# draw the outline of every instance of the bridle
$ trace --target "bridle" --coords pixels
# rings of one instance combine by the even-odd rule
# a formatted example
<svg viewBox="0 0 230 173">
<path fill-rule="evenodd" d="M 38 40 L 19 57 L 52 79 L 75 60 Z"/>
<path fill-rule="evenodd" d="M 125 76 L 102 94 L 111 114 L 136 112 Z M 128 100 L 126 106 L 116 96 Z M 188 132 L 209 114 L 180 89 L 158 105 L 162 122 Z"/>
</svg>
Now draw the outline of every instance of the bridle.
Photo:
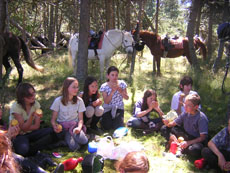
<svg viewBox="0 0 230 173">
<path fill-rule="evenodd" d="M 122 37 L 122 47 L 125 49 L 129 47 L 133 47 L 132 43 L 131 45 L 127 45 L 127 47 L 124 42 L 125 40 L 124 39 L 125 35 L 124 37 L 124 31 L 121 31 Z M 105 36 L 113 47 L 117 49 L 119 47 L 116 47 L 108 37 L 105 33 Z"/>
</svg>

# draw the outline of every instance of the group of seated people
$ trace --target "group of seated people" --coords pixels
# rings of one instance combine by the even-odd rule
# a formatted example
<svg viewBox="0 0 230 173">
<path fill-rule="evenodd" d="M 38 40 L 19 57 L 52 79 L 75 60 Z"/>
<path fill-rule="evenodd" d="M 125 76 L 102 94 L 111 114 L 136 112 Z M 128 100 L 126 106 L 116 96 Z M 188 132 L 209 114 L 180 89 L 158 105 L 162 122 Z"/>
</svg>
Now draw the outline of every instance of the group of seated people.
<svg viewBox="0 0 230 173">
<path fill-rule="evenodd" d="M 52 127 L 44 128 L 40 128 L 42 115 L 35 112 L 41 107 L 39 103 L 36 99 L 36 92 L 34 87 L 28 83 L 21 83 L 16 90 L 16 96 L 17 100 L 13 103 L 10 109 L 10 122 L 14 119 L 18 120 L 18 125 L 9 128 L 8 132 L 14 130 L 14 135 L 11 135 L 12 139 L 13 149 L 16 154 L 25 157 L 34 155 L 39 151 L 45 149 L 51 149 L 62 146 L 67 146 L 72 151 L 76 151 L 83 145 L 88 144 L 88 138 L 87 133 L 90 132 L 100 133 L 107 130 L 114 130 L 119 127 L 124 126 L 124 104 L 123 99 L 129 99 L 127 91 L 127 84 L 122 80 L 118 80 L 119 71 L 117 67 L 112 66 L 107 69 L 107 82 L 103 83 L 99 89 L 97 80 L 93 77 L 87 77 L 85 81 L 83 92 L 79 93 L 79 84 L 77 79 L 73 77 L 67 77 L 64 82 L 62 87 L 61 96 L 57 97 L 51 105 L 52 115 L 51 121 Z M 149 89 L 144 92 L 144 96 L 136 102 L 132 117 L 128 120 L 127 125 L 132 128 L 145 129 L 154 129 L 159 132 L 170 142 L 177 142 L 183 153 L 199 158 L 203 156 L 210 166 L 220 166 L 221 169 L 225 169 L 226 165 L 230 159 L 230 120 L 228 121 L 229 125 L 208 142 L 208 119 L 204 113 L 200 111 L 200 97 L 196 92 L 191 90 L 193 82 L 191 77 L 186 76 L 181 79 L 179 86 L 180 91 L 174 94 L 171 105 L 171 109 L 175 110 L 179 116 L 174 120 L 170 122 L 163 118 L 163 113 L 157 100 L 157 95 L 156 91 Z M 151 112 L 155 112 L 160 116 L 157 118 L 151 116 Z M 178 137 L 183 137 L 185 141 L 178 143 Z M 102 95 L 104 104 L 100 98 L 99 91 Z M 58 172 L 61 166 L 59 164 L 56 171 Z M 100 121 L 101 128 L 97 127 Z M 1 155 L 1 161 L 2 163 L 4 158 Z"/>
</svg>

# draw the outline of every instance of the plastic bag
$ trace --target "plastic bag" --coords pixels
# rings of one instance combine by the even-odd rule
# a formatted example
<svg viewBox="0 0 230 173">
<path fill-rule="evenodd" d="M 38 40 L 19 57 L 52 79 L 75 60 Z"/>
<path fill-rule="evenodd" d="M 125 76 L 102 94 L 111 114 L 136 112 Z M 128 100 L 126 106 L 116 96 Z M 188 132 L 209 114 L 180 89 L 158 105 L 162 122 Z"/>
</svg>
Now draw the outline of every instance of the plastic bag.
<svg viewBox="0 0 230 173">
<path fill-rule="evenodd" d="M 108 137 L 105 137 L 101 139 L 100 140 L 97 145 L 97 154 L 102 156 L 105 159 L 111 159 L 112 157 L 112 152 L 114 148 L 114 144 L 113 140 L 111 136 L 106 136 Z"/>
<path fill-rule="evenodd" d="M 128 153 L 134 151 L 140 151 L 144 149 L 143 145 L 141 143 L 134 141 L 132 141 L 128 143 L 127 142 L 123 142 L 119 145 L 115 147 L 112 151 L 112 155 L 111 159 L 116 160 L 123 159 L 126 155 Z"/>
<path fill-rule="evenodd" d="M 169 120 L 169 122 L 170 122 L 177 118 L 178 116 L 177 112 L 174 110 L 169 111 L 166 115 L 163 115 L 163 118 Z"/>
</svg>

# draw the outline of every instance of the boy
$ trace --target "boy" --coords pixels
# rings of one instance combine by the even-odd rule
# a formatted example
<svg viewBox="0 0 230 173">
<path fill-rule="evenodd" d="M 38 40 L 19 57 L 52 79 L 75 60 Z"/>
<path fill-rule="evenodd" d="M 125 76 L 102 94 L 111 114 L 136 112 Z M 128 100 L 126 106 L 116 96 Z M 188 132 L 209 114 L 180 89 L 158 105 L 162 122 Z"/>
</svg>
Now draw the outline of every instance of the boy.
<svg viewBox="0 0 230 173">
<path fill-rule="evenodd" d="M 198 94 L 190 94 L 186 96 L 184 105 L 185 111 L 184 113 L 183 113 L 177 118 L 174 121 L 170 122 L 167 120 L 163 120 L 164 125 L 161 130 L 162 135 L 168 139 L 166 140 L 173 139 L 177 142 L 177 138 L 181 136 L 182 137 L 184 138 L 184 141 L 179 144 L 179 146 L 182 150 L 182 153 L 188 154 L 194 156 L 195 158 L 199 158 L 200 157 L 203 146 L 207 141 L 208 129 L 208 120 L 206 116 L 203 112 L 199 111 L 200 97 Z M 172 129 L 167 127 L 173 127 Z M 171 132 L 173 134 L 170 134 L 170 130 Z M 169 136 L 171 135 L 172 137 Z"/>
<path fill-rule="evenodd" d="M 180 91 L 179 91 L 173 95 L 173 97 L 171 103 L 171 109 L 175 110 L 177 113 L 179 115 L 184 112 L 184 107 L 183 105 L 185 96 L 187 96 L 189 94 L 197 94 L 197 92 L 191 90 L 192 88 L 193 82 L 192 78 L 188 76 L 184 76 L 181 80 L 179 86 Z"/>
</svg>

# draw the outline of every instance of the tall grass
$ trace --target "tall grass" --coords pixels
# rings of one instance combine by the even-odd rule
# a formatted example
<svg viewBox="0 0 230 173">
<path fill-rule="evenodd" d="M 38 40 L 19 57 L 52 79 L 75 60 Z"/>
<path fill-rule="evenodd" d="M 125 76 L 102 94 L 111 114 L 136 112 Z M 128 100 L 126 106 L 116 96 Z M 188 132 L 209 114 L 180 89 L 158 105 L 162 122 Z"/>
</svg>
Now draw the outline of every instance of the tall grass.
<svg viewBox="0 0 230 173">
<path fill-rule="evenodd" d="M 184 57 L 172 59 L 162 59 L 161 64 L 161 68 L 162 76 L 156 76 L 152 74 L 152 56 L 148 50 L 146 50 L 143 57 L 137 56 L 132 87 L 128 82 L 129 80 L 129 64 L 123 63 L 122 62 L 125 57 L 123 54 L 117 55 L 112 58 L 111 66 L 112 65 L 118 66 L 120 71 L 119 76 L 128 83 L 128 88 L 129 100 L 125 101 L 125 123 L 132 115 L 133 104 L 142 97 L 145 90 L 149 88 L 155 89 L 158 95 L 158 99 L 163 112 L 166 113 L 170 110 L 171 99 L 174 93 L 178 91 L 179 80 L 185 75 L 189 75 L 194 79 L 193 90 L 198 92 L 202 100 L 202 110 L 208 117 L 210 121 L 209 125 L 210 137 L 214 135 L 219 130 L 226 125 L 226 119 L 227 105 L 229 97 L 221 93 L 221 85 L 224 72 L 224 68 L 220 69 L 219 73 L 214 75 L 209 68 L 209 65 L 201 65 L 201 71 L 194 71 Z M 67 58 L 67 52 L 61 52 L 41 58 L 36 61 L 36 63 L 45 67 L 45 73 L 40 73 L 33 70 L 23 61 L 22 63 L 24 70 L 24 82 L 30 82 L 35 86 L 37 93 L 37 99 L 41 104 L 44 114 L 43 119 L 45 122 L 45 126 L 50 126 L 51 110 L 49 109 L 54 99 L 60 95 L 60 89 L 65 78 L 72 75 L 73 73 L 72 69 L 68 66 Z M 165 149 L 163 144 L 164 140 L 159 134 L 155 133 L 144 136 L 141 131 L 129 130 L 128 135 L 121 140 L 128 142 L 133 141 L 138 141 L 142 143 L 150 161 L 150 172 L 208 172 L 204 170 L 199 171 L 194 167 L 192 162 L 188 162 L 187 157 L 171 161 L 162 155 Z M 5 89 L 0 101 L 5 103 L 4 119 L 8 121 L 9 109 L 10 105 L 15 99 L 15 89 L 17 82 L 17 74 L 16 69 L 13 69 L 12 73 Z M 70 152 L 65 148 L 60 148 L 54 151 L 65 154 L 61 159 L 55 159 L 55 161 L 60 162 L 70 157 L 76 157 L 88 155 L 87 149 L 87 145 L 78 152 Z M 89 61 L 88 74 L 97 77 L 99 80 L 99 65 L 98 61 Z M 114 172 L 113 161 L 106 160 L 105 165 L 104 172 Z M 73 172 L 81 172 L 81 166 L 78 166 Z M 119 143 L 121 139 L 114 139 L 115 143 Z M 229 89 L 229 81 L 226 82 L 227 89 Z M 99 86 L 103 83 L 105 81 L 99 81 Z M 80 92 L 83 88 L 81 83 L 80 88 Z M 50 171 L 55 168 L 49 168 Z M 199 59 L 200 64 L 202 64 L 201 60 Z M 112 131 L 108 133 L 111 135 Z"/>
</svg>

